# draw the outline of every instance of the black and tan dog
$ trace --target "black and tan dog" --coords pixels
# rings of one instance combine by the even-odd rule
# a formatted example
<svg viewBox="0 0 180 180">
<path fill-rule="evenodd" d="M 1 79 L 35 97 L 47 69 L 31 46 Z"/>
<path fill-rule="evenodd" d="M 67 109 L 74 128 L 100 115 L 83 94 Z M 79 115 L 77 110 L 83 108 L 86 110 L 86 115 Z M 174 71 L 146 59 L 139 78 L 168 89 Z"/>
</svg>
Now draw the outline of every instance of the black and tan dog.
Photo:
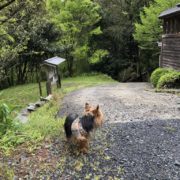
<svg viewBox="0 0 180 180">
<path fill-rule="evenodd" d="M 93 130 L 102 126 L 103 122 L 103 114 L 99 107 L 99 105 L 96 107 L 95 108 L 86 103 L 85 105 L 85 109 L 84 114 L 82 117 L 78 117 L 78 115 L 76 114 L 71 114 L 67 116 L 65 122 L 64 127 L 66 135 L 68 141 L 72 141 L 74 143 L 78 144 L 80 152 L 86 153 L 88 152 L 89 144 L 90 134 Z"/>
</svg>

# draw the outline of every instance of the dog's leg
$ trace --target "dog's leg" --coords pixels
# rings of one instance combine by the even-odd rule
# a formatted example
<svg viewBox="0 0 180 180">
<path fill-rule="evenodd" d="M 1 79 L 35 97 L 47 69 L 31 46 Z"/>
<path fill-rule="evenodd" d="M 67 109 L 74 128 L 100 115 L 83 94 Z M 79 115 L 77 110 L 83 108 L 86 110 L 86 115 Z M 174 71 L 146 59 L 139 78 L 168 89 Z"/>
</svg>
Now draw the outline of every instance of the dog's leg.
<svg viewBox="0 0 180 180">
<path fill-rule="evenodd" d="M 88 151 L 88 146 L 89 148 L 88 143 L 88 139 L 83 139 L 85 140 L 81 140 L 79 143 L 79 148 L 80 152 L 85 153 L 85 155 Z"/>
</svg>

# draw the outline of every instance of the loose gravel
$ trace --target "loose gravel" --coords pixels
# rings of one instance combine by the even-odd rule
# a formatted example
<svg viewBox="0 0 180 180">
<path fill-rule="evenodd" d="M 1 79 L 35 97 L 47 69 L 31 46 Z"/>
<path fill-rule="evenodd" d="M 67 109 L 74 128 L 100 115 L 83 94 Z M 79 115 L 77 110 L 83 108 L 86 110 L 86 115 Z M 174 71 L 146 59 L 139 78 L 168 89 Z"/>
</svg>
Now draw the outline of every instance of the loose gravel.
<svg viewBox="0 0 180 180">
<path fill-rule="evenodd" d="M 52 142 L 47 141 L 32 154 L 28 154 L 21 152 L 21 158 L 14 156 L 14 159 L 4 159 L 4 162 L 8 162 L 8 166 L 14 168 L 16 172 L 15 179 L 33 179 L 72 180 L 91 179 L 96 180 L 100 179 L 105 180 L 117 179 L 126 180 L 180 180 L 180 112 L 179 108 L 180 98 L 176 95 L 153 92 L 148 83 L 115 83 L 112 84 L 82 89 L 71 93 L 65 97 L 57 116 L 63 117 L 72 112 L 82 115 L 84 104 L 88 102 L 94 105 L 99 104 L 105 115 L 105 123 L 102 128 L 93 133 L 90 143 L 90 149 L 87 155 L 79 154 L 75 146 L 69 144 L 65 141 L 65 137 L 56 137 Z"/>
</svg>

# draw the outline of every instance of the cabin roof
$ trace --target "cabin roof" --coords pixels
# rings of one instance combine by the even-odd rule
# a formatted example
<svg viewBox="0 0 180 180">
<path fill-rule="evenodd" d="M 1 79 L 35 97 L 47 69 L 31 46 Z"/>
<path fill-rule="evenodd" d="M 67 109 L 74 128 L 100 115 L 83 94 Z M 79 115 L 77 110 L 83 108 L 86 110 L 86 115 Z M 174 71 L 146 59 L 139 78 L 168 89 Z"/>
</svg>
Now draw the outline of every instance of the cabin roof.
<svg viewBox="0 0 180 180">
<path fill-rule="evenodd" d="M 180 14 L 180 3 L 176 5 L 176 7 L 168 9 L 169 10 L 164 11 L 160 14 L 159 18 L 164 18 L 168 16 L 177 15 L 175 14 Z"/>
<path fill-rule="evenodd" d="M 57 66 L 65 61 L 65 59 L 61 58 L 56 56 L 56 57 L 51 58 L 44 61 L 44 64 L 52 66 Z"/>
</svg>

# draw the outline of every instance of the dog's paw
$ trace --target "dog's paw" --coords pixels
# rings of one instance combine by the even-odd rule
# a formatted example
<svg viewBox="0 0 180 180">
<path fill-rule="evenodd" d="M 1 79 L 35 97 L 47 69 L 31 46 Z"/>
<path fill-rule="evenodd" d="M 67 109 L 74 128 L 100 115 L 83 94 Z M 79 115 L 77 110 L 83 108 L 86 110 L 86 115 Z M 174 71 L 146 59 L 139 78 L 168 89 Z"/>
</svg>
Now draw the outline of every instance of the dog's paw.
<svg viewBox="0 0 180 180">
<path fill-rule="evenodd" d="M 88 153 L 88 149 L 86 148 L 82 148 L 84 149 L 80 149 L 80 152 L 84 154 L 87 154 Z"/>
</svg>

